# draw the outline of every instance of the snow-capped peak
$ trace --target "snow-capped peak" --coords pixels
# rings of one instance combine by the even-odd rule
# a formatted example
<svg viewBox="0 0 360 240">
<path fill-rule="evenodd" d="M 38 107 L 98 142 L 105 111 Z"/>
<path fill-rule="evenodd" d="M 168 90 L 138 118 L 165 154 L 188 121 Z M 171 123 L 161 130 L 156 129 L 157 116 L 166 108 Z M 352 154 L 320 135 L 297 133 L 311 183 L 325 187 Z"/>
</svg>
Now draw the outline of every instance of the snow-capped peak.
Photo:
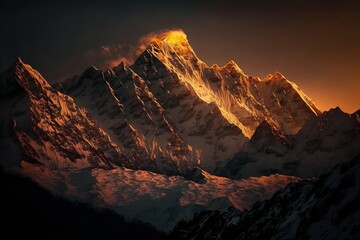
<svg viewBox="0 0 360 240">
<path fill-rule="evenodd" d="M 268 74 L 264 79 L 265 80 L 286 80 L 286 79 L 283 74 L 279 72 L 276 72 L 272 74 Z"/>
<path fill-rule="evenodd" d="M 222 69 L 227 69 L 231 71 L 231 72 L 235 71 L 233 72 L 238 72 L 244 74 L 243 70 L 240 68 L 234 60 L 231 60 L 223 66 Z"/>
<path fill-rule="evenodd" d="M 173 122 L 177 129 L 192 129 L 200 121 L 196 116 L 204 114 L 204 109 L 213 109 L 209 112 L 217 116 L 211 118 L 211 124 L 206 124 L 209 135 L 211 126 L 219 127 L 230 126 L 240 132 L 239 139 L 232 138 L 226 141 L 227 151 L 216 158 L 221 162 L 235 154 L 234 150 L 251 138 L 257 127 L 263 120 L 267 120 L 271 126 L 287 134 L 296 134 L 308 120 L 321 113 L 308 97 L 298 88 L 296 84 L 286 79 L 282 74 L 277 72 L 262 80 L 253 77 L 247 76 L 235 62 L 231 60 L 225 66 L 221 67 L 214 65 L 210 67 L 198 58 L 189 43 L 185 34 L 181 31 L 169 32 L 151 37 L 152 40 L 144 51 L 130 68 L 137 74 L 144 79 L 150 90 L 171 117 Z M 185 112 L 193 114 L 188 117 L 182 117 L 178 124 L 176 120 L 178 116 L 182 116 Z M 211 141 L 206 141 L 213 148 L 219 148 Z M 212 116 L 206 114 L 200 119 L 205 121 L 205 116 Z M 189 143 L 197 145 L 199 141 Z M 188 135 L 184 130 L 182 135 Z M 214 135 L 207 138 L 214 139 Z M 204 145 L 199 148 L 205 150 Z M 186 124 L 182 119 L 187 119 Z M 212 167 L 205 170 L 211 171 Z M 190 110 L 184 110 L 191 106 Z M 205 152 L 211 152 L 210 148 Z M 168 109 L 168 105 L 173 107 Z"/>
<path fill-rule="evenodd" d="M 177 45 L 181 44 L 181 45 L 185 43 L 188 44 L 187 37 L 185 33 L 183 31 L 179 30 L 174 30 L 176 31 L 171 31 L 167 33 L 165 38 L 162 40 L 168 43 Z"/>
<path fill-rule="evenodd" d="M 178 47 L 189 48 L 190 46 L 185 33 L 181 30 L 171 30 L 164 32 L 160 33 L 151 35 L 147 41 L 151 44 L 156 44 L 161 45 L 165 44 L 169 45 L 173 47 Z"/>
<path fill-rule="evenodd" d="M 44 79 L 39 72 L 34 69 L 29 65 L 24 63 L 20 57 L 18 57 L 15 62 L 13 66 L 10 68 L 14 75 L 14 79 L 23 87 L 23 89 L 29 93 L 36 95 L 39 93 L 40 89 L 44 88 L 48 88 L 51 86 Z"/>
<path fill-rule="evenodd" d="M 3 73 L 1 74 L 0 83 L 0 96 L 4 97 L 11 96 L 18 91 L 21 87 L 17 81 L 15 80 L 13 76 L 15 75 L 16 68 L 22 64 L 22 61 L 20 57 L 18 57 L 12 66 Z"/>
<path fill-rule="evenodd" d="M 196 55 L 196 54 L 189 43 L 186 34 L 181 30 L 173 30 L 167 31 L 159 34 L 151 35 L 149 38 L 149 44 L 145 50 L 145 52 L 149 52 L 158 58 L 165 64 L 169 67 L 174 64 L 183 65 L 181 60 L 201 61 Z"/>
<path fill-rule="evenodd" d="M 0 124 L 3 129 L 5 134 L 1 134 L 0 149 L 6 149 L 2 154 L 6 160 L 10 165 L 26 159 L 54 168 L 72 168 L 95 167 L 111 168 L 116 165 L 124 165 L 133 166 L 123 155 L 120 148 L 113 143 L 110 138 L 89 116 L 86 110 L 77 107 L 72 98 L 55 90 L 48 83 L 38 72 L 29 65 L 23 63 L 19 57 L 13 66 L 6 71 L 5 74 L 0 76 L 2 82 L 11 83 L 15 86 L 17 82 L 17 90 L 12 92 L 11 98 L 0 98 L 0 106 L 6 110 L 0 119 Z M 97 70 L 93 68 L 89 71 Z"/>
</svg>

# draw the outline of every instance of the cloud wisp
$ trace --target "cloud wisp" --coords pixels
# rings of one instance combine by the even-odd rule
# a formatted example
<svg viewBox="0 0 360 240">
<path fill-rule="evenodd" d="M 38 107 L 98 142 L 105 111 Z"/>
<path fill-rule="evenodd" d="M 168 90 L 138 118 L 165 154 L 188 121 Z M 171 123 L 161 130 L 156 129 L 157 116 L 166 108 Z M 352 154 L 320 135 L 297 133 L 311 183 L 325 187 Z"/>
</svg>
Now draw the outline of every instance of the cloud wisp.
<svg viewBox="0 0 360 240">
<path fill-rule="evenodd" d="M 89 63 L 97 63 L 98 67 L 105 69 L 109 69 L 123 62 L 127 65 L 133 64 L 136 59 L 141 53 L 143 53 L 150 43 L 162 41 L 164 39 L 170 34 L 176 33 L 177 34 L 182 34 L 186 37 L 185 32 L 181 29 L 166 29 L 164 30 L 156 31 L 145 35 L 139 38 L 136 45 L 126 44 L 122 44 L 104 45 L 96 49 L 91 49 L 85 53 L 85 57 Z"/>
</svg>

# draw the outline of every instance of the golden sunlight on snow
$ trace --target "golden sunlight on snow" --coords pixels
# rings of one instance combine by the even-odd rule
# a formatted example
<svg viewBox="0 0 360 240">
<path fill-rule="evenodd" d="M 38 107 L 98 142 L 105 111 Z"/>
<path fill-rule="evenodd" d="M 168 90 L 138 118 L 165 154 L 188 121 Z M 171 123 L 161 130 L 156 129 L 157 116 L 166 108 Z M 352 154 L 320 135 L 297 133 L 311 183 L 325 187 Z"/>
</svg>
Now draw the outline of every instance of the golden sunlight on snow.
<svg viewBox="0 0 360 240">
<path fill-rule="evenodd" d="M 177 44 L 181 43 L 185 41 L 187 41 L 187 37 L 185 33 L 183 31 L 177 30 L 175 31 L 171 31 L 167 34 L 165 39 L 163 40 L 165 41 L 172 44 Z"/>
<path fill-rule="evenodd" d="M 151 33 L 147 35 L 146 35 L 139 41 L 147 46 L 147 45 L 153 42 L 160 43 L 158 42 L 164 41 L 173 44 L 177 44 L 187 41 L 187 37 L 183 30 L 179 29 L 177 30 L 172 30 L 164 31 L 157 33 Z"/>
<path fill-rule="evenodd" d="M 222 204 L 226 207 L 230 204 L 241 210 L 250 208 L 254 202 L 269 198 L 278 190 L 284 187 L 290 182 L 298 182 L 300 178 L 275 174 L 275 175 L 236 180 L 215 176 L 201 170 L 205 183 L 199 183 L 187 180 L 180 176 L 167 176 L 148 171 L 134 170 L 123 168 L 115 168 L 111 170 L 98 169 L 66 170 L 51 170 L 42 166 L 22 162 L 21 172 L 33 179 L 38 183 L 55 194 L 64 195 L 72 200 L 81 201 L 90 201 L 96 205 L 113 209 L 126 217 L 135 218 L 140 217 L 145 221 L 165 229 L 183 218 L 191 217 L 197 206 L 206 206 L 210 208 L 215 204 Z M 179 209 L 178 215 L 168 214 L 169 209 Z"/>
<path fill-rule="evenodd" d="M 114 67 L 118 65 L 122 62 L 124 62 L 130 66 L 140 54 L 142 54 L 149 45 L 149 44 L 154 43 L 158 44 L 161 42 L 165 42 L 169 44 L 180 46 L 188 46 L 187 37 L 183 30 L 179 29 L 174 29 L 172 30 L 164 30 L 150 33 L 143 36 L 138 40 L 138 44 L 134 47 L 128 52 L 124 55 L 119 56 L 114 59 L 109 60 L 105 65 L 109 68 Z M 103 55 L 108 56 L 117 55 L 117 51 L 116 48 L 108 46 L 102 46 L 102 51 L 101 51 Z M 189 48 L 183 47 L 182 50 L 186 51 Z"/>
</svg>

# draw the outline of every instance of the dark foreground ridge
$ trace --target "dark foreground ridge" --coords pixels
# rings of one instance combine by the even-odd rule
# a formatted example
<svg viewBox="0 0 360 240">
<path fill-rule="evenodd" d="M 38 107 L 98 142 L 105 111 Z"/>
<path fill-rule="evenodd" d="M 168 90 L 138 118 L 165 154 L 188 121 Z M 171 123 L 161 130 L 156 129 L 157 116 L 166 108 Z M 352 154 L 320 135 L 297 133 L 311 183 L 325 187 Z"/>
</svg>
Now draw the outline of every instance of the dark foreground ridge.
<svg viewBox="0 0 360 240">
<path fill-rule="evenodd" d="M 162 239 L 165 235 L 148 224 L 137 221 L 127 221 L 121 216 L 110 210 L 95 208 L 88 204 L 76 202 L 72 202 L 60 197 L 55 196 L 45 190 L 30 180 L 16 175 L 7 173 L 0 169 L 1 191 L 0 205 L 2 222 L 1 227 L 1 233 L 2 239 L 24 239 L 30 236 L 36 239 L 72 239 L 78 237 L 82 239 Z"/>
<path fill-rule="evenodd" d="M 285 189 L 279 191 L 270 199 L 257 204 L 249 211 L 241 212 L 235 209 L 230 209 L 226 212 L 216 211 L 205 211 L 195 215 L 193 219 L 187 222 L 183 221 L 177 225 L 171 235 L 171 239 L 253 239 L 332 239 L 360 239 L 360 155 L 351 161 L 338 165 L 328 173 L 321 176 L 317 181 L 307 180 L 289 184 Z"/>
</svg>

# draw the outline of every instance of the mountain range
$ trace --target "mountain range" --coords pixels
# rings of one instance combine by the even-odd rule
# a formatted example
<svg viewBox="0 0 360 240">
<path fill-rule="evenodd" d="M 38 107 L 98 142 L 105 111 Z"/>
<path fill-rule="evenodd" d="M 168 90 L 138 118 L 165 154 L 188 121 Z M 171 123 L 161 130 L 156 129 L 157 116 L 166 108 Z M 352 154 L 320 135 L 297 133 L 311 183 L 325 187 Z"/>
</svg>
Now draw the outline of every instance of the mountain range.
<svg viewBox="0 0 360 240">
<path fill-rule="evenodd" d="M 215 65 L 209 66 L 198 58 L 182 31 L 171 31 L 154 37 L 131 66 L 124 63 L 105 71 L 90 66 L 81 74 L 57 83 L 50 84 L 34 69 L 19 58 L 0 75 L 0 145 L 1 165 L 7 170 L 28 176 L 49 191 L 76 201 L 89 202 L 96 205 L 110 208 L 126 217 L 150 223 L 162 230 L 170 231 L 180 219 L 191 219 L 195 213 L 204 210 L 226 210 L 229 206 L 241 210 L 251 208 L 255 202 L 270 198 L 275 192 L 290 183 L 298 182 L 303 178 L 316 178 L 332 169 L 336 164 L 349 161 L 360 154 L 360 111 L 350 114 L 344 112 L 337 108 L 322 112 L 296 84 L 277 72 L 263 78 L 247 76 L 233 60 L 221 67 Z"/>
</svg>

